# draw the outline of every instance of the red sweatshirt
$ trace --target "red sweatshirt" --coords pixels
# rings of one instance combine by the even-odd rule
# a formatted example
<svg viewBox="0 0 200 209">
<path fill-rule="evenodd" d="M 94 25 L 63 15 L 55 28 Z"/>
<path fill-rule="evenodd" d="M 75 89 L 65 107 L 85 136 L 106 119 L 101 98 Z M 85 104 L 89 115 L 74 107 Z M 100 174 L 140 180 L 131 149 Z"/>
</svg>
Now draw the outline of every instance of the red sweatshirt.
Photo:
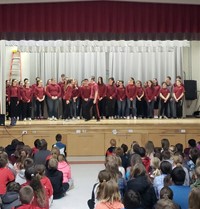
<svg viewBox="0 0 200 209">
<path fill-rule="evenodd" d="M 150 101 L 154 100 L 155 95 L 154 91 L 155 92 L 154 88 L 148 87 L 145 89 L 145 96 L 147 101 L 149 101 L 150 99 Z"/>
<path fill-rule="evenodd" d="M 90 97 L 91 91 L 91 87 L 89 86 L 82 86 L 81 89 L 81 95 L 82 99 L 89 99 Z"/>
<path fill-rule="evenodd" d="M 51 84 L 49 85 L 48 85 L 46 89 L 46 93 L 48 97 L 52 98 L 52 96 L 57 96 L 58 98 L 61 97 L 61 89 L 59 85 L 57 84 Z"/>
<path fill-rule="evenodd" d="M 17 207 L 17 209 L 42 209 L 39 207 L 35 206 L 31 204 L 24 204 L 22 205 Z M 15 209 L 15 207 L 11 208 L 14 209 Z"/>
<path fill-rule="evenodd" d="M 170 92 L 168 88 L 161 88 L 160 90 L 160 94 L 162 94 L 166 99 L 167 96 Z"/>
<path fill-rule="evenodd" d="M 117 90 L 117 100 L 121 100 L 119 101 L 124 100 L 126 99 L 126 91 L 125 87 L 118 87 Z"/>
<path fill-rule="evenodd" d="M 39 99 L 43 99 L 43 97 L 45 94 L 45 92 L 44 87 L 40 87 L 39 86 L 35 87 L 35 95 L 36 99 L 39 98 Z"/>
<path fill-rule="evenodd" d="M 91 86 L 91 90 L 90 99 L 94 99 L 95 97 L 96 90 L 98 95 L 98 85 L 95 83 L 94 83 L 89 86 Z M 97 94 L 97 98 L 98 100 L 98 96 Z"/>
<path fill-rule="evenodd" d="M 132 84 L 128 84 L 126 87 L 126 94 L 127 98 L 128 98 L 131 99 L 129 98 L 135 99 L 137 94 L 137 87 L 136 86 Z"/>
<path fill-rule="evenodd" d="M 106 97 L 106 93 L 107 89 L 105 84 L 98 84 L 98 89 L 99 97 L 101 98 L 102 96 L 102 98 Z"/>
<path fill-rule="evenodd" d="M 174 86 L 173 92 L 178 100 L 178 98 L 179 98 L 181 94 L 185 92 L 185 90 L 183 86 L 176 86 L 175 88 Z"/>
<path fill-rule="evenodd" d="M 64 92 L 64 98 L 67 102 L 68 101 L 71 99 L 73 88 L 72 86 L 67 86 Z"/>
<path fill-rule="evenodd" d="M 81 91 L 80 87 L 73 87 L 72 94 L 72 98 L 76 97 L 80 97 Z"/>
<path fill-rule="evenodd" d="M 9 168 L 3 167 L 5 168 L 0 168 L 0 177 L 1 175 L 0 180 L 0 195 L 5 194 L 6 192 L 6 186 L 9 182 L 14 181 L 15 178 L 13 174 Z"/>
<path fill-rule="evenodd" d="M 64 95 L 64 89 L 65 83 L 61 81 L 57 84 L 60 86 L 61 90 L 61 96 L 63 99 Z"/>
<path fill-rule="evenodd" d="M 51 182 L 48 177 L 45 176 L 41 178 L 43 179 L 40 180 L 41 183 L 44 187 L 48 196 L 49 199 L 53 194 L 53 188 Z"/>
<path fill-rule="evenodd" d="M 158 97 L 160 92 L 160 88 L 162 88 L 158 85 L 156 86 L 154 86 L 155 92 L 155 97 Z"/>
<path fill-rule="evenodd" d="M 31 102 L 32 96 L 32 90 L 33 89 L 29 88 L 24 87 L 23 89 L 22 98 L 23 102 L 28 102 L 30 100 Z"/>
<path fill-rule="evenodd" d="M 108 99 L 109 97 L 116 98 L 117 90 L 116 86 L 114 85 L 107 85 L 107 92 L 106 90 L 107 94 Z"/>
<path fill-rule="evenodd" d="M 24 87 L 19 87 L 20 97 L 19 101 L 20 100 L 24 99 L 23 98 L 23 93 Z"/>
<path fill-rule="evenodd" d="M 144 91 L 143 87 L 137 87 L 137 96 L 140 97 L 143 95 Z"/>
<path fill-rule="evenodd" d="M 19 101 L 20 99 L 20 92 L 18 87 L 16 86 L 12 86 L 9 88 L 8 95 L 8 101 L 10 101 L 10 98 L 13 97 L 17 97 Z"/>
</svg>

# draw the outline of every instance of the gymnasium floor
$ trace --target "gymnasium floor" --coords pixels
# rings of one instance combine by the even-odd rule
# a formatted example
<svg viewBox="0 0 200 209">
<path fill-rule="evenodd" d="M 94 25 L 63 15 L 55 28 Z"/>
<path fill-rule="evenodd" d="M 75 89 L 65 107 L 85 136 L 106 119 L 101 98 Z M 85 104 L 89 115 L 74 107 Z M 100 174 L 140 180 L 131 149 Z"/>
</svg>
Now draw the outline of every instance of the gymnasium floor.
<svg viewBox="0 0 200 209">
<path fill-rule="evenodd" d="M 63 198 L 59 200 L 54 200 L 53 204 L 50 209 L 88 209 L 87 202 L 88 199 L 91 198 L 91 194 L 94 183 L 97 181 L 98 172 L 103 169 L 104 169 L 104 165 L 102 164 L 71 164 L 72 174 L 72 176 L 74 180 L 74 189 L 71 190 L 67 192 L 67 195 Z"/>
</svg>

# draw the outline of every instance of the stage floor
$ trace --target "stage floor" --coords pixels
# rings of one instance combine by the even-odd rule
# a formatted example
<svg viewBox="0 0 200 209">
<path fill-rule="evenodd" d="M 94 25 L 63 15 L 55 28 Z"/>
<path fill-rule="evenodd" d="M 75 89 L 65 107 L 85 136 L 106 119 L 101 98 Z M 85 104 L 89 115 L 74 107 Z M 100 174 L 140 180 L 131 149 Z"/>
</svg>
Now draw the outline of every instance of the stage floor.
<svg viewBox="0 0 200 209">
<path fill-rule="evenodd" d="M 131 120 L 123 119 L 105 119 L 98 122 L 95 120 L 86 121 L 82 120 L 71 120 L 66 122 L 62 120 L 53 121 L 47 120 L 17 121 L 17 126 L 9 126 L 10 121 L 6 121 L 6 126 L 0 126 L 0 146 L 7 146 L 15 137 L 32 147 L 35 140 L 38 139 L 47 139 L 49 150 L 55 142 L 55 137 L 59 132 L 63 137 L 62 141 L 67 145 L 67 152 L 69 157 L 80 156 L 104 156 L 107 149 L 110 145 L 110 139 L 114 138 L 117 142 L 117 147 L 124 143 L 130 146 L 133 141 L 137 141 L 143 147 L 148 140 L 152 140 L 155 146 L 161 146 L 160 139 L 167 138 L 173 146 L 178 143 L 182 143 L 184 147 L 187 147 L 187 140 L 193 138 L 200 142 L 200 119 L 194 118 L 186 118 L 184 119 L 129 119 Z"/>
</svg>

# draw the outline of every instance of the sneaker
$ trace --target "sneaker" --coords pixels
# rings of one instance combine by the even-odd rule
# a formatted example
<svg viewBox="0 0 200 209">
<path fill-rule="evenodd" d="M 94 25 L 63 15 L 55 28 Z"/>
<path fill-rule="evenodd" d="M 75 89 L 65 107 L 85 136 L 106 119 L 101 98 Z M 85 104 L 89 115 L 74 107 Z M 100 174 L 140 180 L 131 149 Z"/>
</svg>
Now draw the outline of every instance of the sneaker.
<svg viewBox="0 0 200 209">
<path fill-rule="evenodd" d="M 166 119 L 168 119 L 168 117 L 166 116 L 163 117 Z"/>
<path fill-rule="evenodd" d="M 53 117 L 48 120 L 53 121 Z"/>
<path fill-rule="evenodd" d="M 68 122 L 69 122 L 69 119 L 66 119 L 63 121 Z"/>
<path fill-rule="evenodd" d="M 30 121 L 33 119 L 29 118 L 27 119 Z"/>
<path fill-rule="evenodd" d="M 125 119 L 129 120 L 130 118 L 130 116 L 126 116 L 128 117 Z"/>
<path fill-rule="evenodd" d="M 158 116 L 154 116 L 154 119 L 158 119 Z"/>
<path fill-rule="evenodd" d="M 80 120 L 80 117 L 78 115 L 77 119 Z"/>
<path fill-rule="evenodd" d="M 162 116 L 158 117 L 161 119 L 162 119 Z"/>
<path fill-rule="evenodd" d="M 55 116 L 53 120 L 56 121 L 57 121 L 57 118 Z"/>
<path fill-rule="evenodd" d="M 136 115 L 135 117 L 134 115 L 134 120 L 137 119 Z"/>
<path fill-rule="evenodd" d="M 26 121 L 26 118 L 24 118 L 24 121 Z"/>
</svg>

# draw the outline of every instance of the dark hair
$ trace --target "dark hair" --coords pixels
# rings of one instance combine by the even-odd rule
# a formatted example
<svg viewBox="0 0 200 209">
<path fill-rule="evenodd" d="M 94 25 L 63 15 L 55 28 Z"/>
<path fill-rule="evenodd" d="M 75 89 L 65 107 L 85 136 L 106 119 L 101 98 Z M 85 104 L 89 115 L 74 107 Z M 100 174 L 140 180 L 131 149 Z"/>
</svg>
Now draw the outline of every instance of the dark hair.
<svg viewBox="0 0 200 209">
<path fill-rule="evenodd" d="M 23 163 L 24 167 L 25 170 L 33 166 L 34 164 L 34 163 L 33 159 L 29 158 L 26 158 Z"/>
<path fill-rule="evenodd" d="M 139 154 L 138 151 L 139 153 L 139 148 L 140 148 L 139 144 L 135 143 L 133 146 L 133 152 L 137 154 Z"/>
<path fill-rule="evenodd" d="M 25 171 L 25 176 L 26 180 L 31 181 L 32 179 L 36 174 L 35 167 L 34 166 L 27 168 Z"/>
<path fill-rule="evenodd" d="M 34 142 L 34 146 L 37 148 L 38 148 L 40 143 L 40 139 L 36 139 Z"/>
<path fill-rule="evenodd" d="M 172 170 L 172 164 L 170 162 L 166 161 L 162 161 L 160 165 L 160 167 L 162 174 L 167 174 L 165 175 L 170 174 L 171 174 Z"/>
<path fill-rule="evenodd" d="M 38 147 L 39 150 L 47 150 L 47 143 L 45 139 L 41 139 Z"/>
<path fill-rule="evenodd" d="M 178 143 L 175 145 L 176 151 L 177 152 L 181 153 L 179 154 L 183 153 L 183 144 L 179 143 Z"/>
<path fill-rule="evenodd" d="M 131 209 L 138 208 L 141 206 L 141 199 L 140 194 L 132 190 L 127 190 L 124 196 L 123 203 L 124 203 L 124 207 L 127 209 Z"/>
<path fill-rule="evenodd" d="M 198 148 L 194 147 L 196 148 L 191 148 L 189 152 L 190 159 L 194 162 L 195 165 L 196 163 L 196 161 L 199 156 L 200 156 L 200 152 Z"/>
<path fill-rule="evenodd" d="M 171 156 L 171 155 L 170 151 L 166 150 L 162 152 L 162 160 L 169 160 Z"/>
<path fill-rule="evenodd" d="M 146 151 L 144 147 L 139 147 L 138 149 L 138 153 L 141 157 L 145 157 L 146 153 Z"/>
<path fill-rule="evenodd" d="M 56 141 L 61 141 L 62 139 L 62 135 L 61 134 L 57 134 L 56 137 Z"/>
<path fill-rule="evenodd" d="M 185 176 L 186 176 L 185 172 L 182 167 L 178 167 L 180 166 L 176 167 L 172 170 L 171 175 L 172 181 L 173 181 L 175 185 L 183 185 L 185 180 Z"/>
<path fill-rule="evenodd" d="M 103 79 L 100 75 L 100 77 L 98 77 L 98 84 L 102 85 L 103 83 Z M 99 80 L 100 78 L 101 82 L 100 84 Z"/>
<path fill-rule="evenodd" d="M 169 199 L 173 200 L 173 192 L 169 187 L 165 186 L 160 190 L 160 199 Z"/>
<path fill-rule="evenodd" d="M 194 139 L 190 139 L 189 138 L 188 143 L 192 149 L 193 148 L 196 147 L 196 140 Z"/>
<path fill-rule="evenodd" d="M 19 192 L 21 187 L 19 183 L 15 182 L 10 182 L 7 186 L 7 192 L 17 192 L 18 193 Z"/>
<path fill-rule="evenodd" d="M 126 144 L 122 144 L 121 147 L 122 148 L 124 153 L 126 153 L 128 150 L 128 146 Z"/>
<path fill-rule="evenodd" d="M 170 145 L 169 140 L 165 138 L 161 140 L 161 145 L 163 149 L 164 150 L 168 150 Z"/>
<path fill-rule="evenodd" d="M 21 188 L 19 193 L 20 197 L 20 200 L 22 204 L 30 204 L 33 198 L 34 194 L 33 190 L 30 186 L 26 186 Z"/>
<path fill-rule="evenodd" d="M 6 166 L 7 162 L 8 161 L 4 158 L 0 158 L 0 168 L 4 168 Z"/>
</svg>

